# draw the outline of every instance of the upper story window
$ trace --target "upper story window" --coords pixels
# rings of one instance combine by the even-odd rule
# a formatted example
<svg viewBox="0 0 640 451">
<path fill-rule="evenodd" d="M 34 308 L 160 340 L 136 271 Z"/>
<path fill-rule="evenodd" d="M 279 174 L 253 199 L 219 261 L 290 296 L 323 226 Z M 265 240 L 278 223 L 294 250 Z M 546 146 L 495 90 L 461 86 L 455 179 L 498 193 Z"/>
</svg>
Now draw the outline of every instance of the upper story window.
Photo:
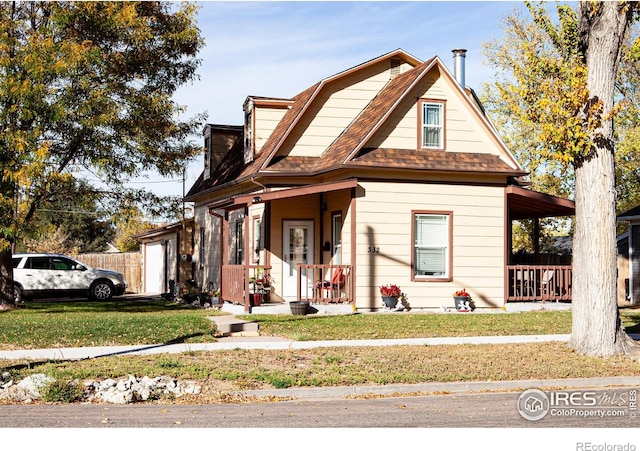
<svg viewBox="0 0 640 451">
<path fill-rule="evenodd" d="M 439 101 L 432 101 L 424 100 L 420 102 L 420 128 L 421 138 L 420 147 L 430 149 L 444 149 L 444 103 Z"/>
</svg>

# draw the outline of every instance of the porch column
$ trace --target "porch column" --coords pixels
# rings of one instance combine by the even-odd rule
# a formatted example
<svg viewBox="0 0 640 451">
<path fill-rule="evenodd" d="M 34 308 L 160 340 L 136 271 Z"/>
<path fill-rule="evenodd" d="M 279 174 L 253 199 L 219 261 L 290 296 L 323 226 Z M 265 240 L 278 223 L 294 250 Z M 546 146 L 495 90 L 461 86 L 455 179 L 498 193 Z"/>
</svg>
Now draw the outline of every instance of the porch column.
<svg viewBox="0 0 640 451">
<path fill-rule="evenodd" d="M 245 207 L 244 211 L 243 226 L 243 231 L 244 239 L 243 248 L 244 278 L 244 310 L 246 314 L 250 313 L 251 305 L 251 297 L 249 280 L 250 276 L 249 272 L 250 268 L 250 248 L 249 244 L 250 240 L 249 227 L 249 220 L 248 207 Z"/>
</svg>

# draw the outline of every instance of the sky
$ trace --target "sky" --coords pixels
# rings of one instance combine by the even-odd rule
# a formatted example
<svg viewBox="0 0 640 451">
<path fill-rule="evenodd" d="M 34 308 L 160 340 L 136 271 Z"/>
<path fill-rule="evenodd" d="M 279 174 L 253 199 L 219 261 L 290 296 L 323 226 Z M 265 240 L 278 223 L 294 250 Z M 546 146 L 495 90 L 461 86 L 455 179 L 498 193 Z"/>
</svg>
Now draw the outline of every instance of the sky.
<svg viewBox="0 0 640 451">
<path fill-rule="evenodd" d="M 523 6 L 523 2 L 491 1 L 358 1 L 354 2 L 338 1 L 317 2 L 299 1 L 280 2 L 268 1 L 206 1 L 197 3 L 201 8 L 197 16 L 198 26 L 206 43 L 199 55 L 201 64 L 198 70 L 198 80 L 179 89 L 173 99 L 186 108 L 189 117 L 206 111 L 208 124 L 243 125 L 243 102 L 250 95 L 271 97 L 290 98 L 321 80 L 397 49 L 401 49 L 423 61 L 437 55 L 453 73 L 453 49 L 460 48 L 468 49 L 465 63 L 466 85 L 478 91 L 491 77 L 492 71 L 485 63 L 481 50 L 483 43 L 502 37 L 501 23 L 505 15 Z M 202 171 L 203 161 L 201 157 L 187 168 L 185 184 L 181 179 L 163 179 L 155 176 L 136 182 L 161 195 L 180 195 L 191 187 Z"/>
</svg>

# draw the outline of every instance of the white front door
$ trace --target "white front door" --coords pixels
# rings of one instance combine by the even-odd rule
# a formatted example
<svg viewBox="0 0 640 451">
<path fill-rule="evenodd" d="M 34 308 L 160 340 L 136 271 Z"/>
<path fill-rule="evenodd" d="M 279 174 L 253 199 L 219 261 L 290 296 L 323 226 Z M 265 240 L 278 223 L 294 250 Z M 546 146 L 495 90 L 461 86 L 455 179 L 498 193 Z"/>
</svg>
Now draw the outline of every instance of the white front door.
<svg viewBox="0 0 640 451">
<path fill-rule="evenodd" d="M 314 246 L 314 236 L 313 221 L 284 221 L 283 234 L 283 297 L 288 300 L 296 300 L 297 294 L 297 264 L 313 264 Z M 313 293 L 313 279 L 307 280 L 306 271 L 301 278 L 301 285 L 304 296 L 307 289 L 309 294 Z"/>
</svg>

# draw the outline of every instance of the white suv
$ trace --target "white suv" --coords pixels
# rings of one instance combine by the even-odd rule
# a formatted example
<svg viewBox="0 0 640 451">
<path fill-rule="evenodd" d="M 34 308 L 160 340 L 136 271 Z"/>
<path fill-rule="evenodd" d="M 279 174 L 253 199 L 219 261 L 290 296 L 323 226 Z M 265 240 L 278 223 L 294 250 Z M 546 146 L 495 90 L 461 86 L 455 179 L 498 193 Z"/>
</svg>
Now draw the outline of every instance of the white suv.
<svg viewBox="0 0 640 451">
<path fill-rule="evenodd" d="M 25 299 L 70 296 L 85 296 L 97 301 L 108 301 L 114 296 L 118 296 L 124 293 L 127 286 L 123 275 L 118 272 L 101 269 L 94 269 L 67 256 L 58 254 L 14 254 L 12 258 L 14 287 L 14 299 L 17 304 L 23 303 Z"/>
</svg>

